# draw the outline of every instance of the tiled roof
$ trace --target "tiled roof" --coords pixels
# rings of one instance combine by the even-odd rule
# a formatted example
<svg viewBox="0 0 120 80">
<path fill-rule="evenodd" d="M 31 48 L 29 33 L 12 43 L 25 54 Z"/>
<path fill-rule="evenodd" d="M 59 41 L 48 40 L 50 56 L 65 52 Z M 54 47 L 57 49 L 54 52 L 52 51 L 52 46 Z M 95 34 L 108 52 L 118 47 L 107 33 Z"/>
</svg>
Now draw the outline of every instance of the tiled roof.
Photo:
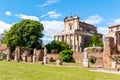
<svg viewBox="0 0 120 80">
<path fill-rule="evenodd" d="M 81 26 L 83 30 L 88 32 L 93 31 L 97 32 L 96 27 L 90 24 L 83 22 L 79 21 L 80 25 L 80 28 Z"/>
</svg>

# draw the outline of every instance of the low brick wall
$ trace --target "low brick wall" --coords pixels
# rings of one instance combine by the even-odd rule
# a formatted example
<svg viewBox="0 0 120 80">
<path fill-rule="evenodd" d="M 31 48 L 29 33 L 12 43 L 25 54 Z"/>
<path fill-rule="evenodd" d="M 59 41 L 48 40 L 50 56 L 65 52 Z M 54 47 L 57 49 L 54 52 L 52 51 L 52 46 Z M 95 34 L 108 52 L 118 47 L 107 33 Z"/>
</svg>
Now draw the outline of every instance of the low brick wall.
<svg viewBox="0 0 120 80">
<path fill-rule="evenodd" d="M 55 60 L 59 59 L 59 54 L 47 54 L 47 55 L 49 62 L 52 57 L 54 61 Z"/>
<path fill-rule="evenodd" d="M 44 56 L 44 50 L 36 50 L 36 60 L 38 61 L 42 61 Z"/>
<path fill-rule="evenodd" d="M 83 53 L 79 52 L 75 53 L 73 55 L 73 62 L 82 62 L 83 57 Z M 59 54 L 47 54 L 48 59 L 50 62 L 50 58 L 53 58 L 55 60 L 59 59 Z"/>
<path fill-rule="evenodd" d="M 73 62 L 82 62 L 83 58 L 83 52 L 75 52 L 73 55 Z"/>
</svg>

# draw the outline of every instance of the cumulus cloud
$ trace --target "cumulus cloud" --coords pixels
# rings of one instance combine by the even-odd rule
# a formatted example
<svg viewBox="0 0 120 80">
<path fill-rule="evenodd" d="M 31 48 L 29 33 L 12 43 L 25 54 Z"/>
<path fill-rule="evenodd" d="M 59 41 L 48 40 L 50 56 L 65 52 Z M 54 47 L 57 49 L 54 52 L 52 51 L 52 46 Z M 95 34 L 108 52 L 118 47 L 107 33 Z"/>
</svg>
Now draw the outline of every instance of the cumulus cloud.
<svg viewBox="0 0 120 80">
<path fill-rule="evenodd" d="M 108 27 L 97 27 L 98 34 L 99 33 L 104 34 L 104 35 L 108 33 L 109 32 Z"/>
<path fill-rule="evenodd" d="M 5 30 L 9 30 L 12 25 L 2 21 L 0 21 L 0 33 L 4 33 Z"/>
<path fill-rule="evenodd" d="M 116 19 L 112 22 L 114 22 L 114 24 L 120 24 L 120 19 Z"/>
<path fill-rule="evenodd" d="M 54 34 L 55 34 L 62 31 L 64 26 L 63 23 L 63 21 L 57 21 L 53 20 L 55 21 L 41 21 L 41 22 L 44 26 L 44 33 L 45 35 L 43 39 L 44 43 L 47 43 L 53 40 L 53 38 Z"/>
<path fill-rule="evenodd" d="M 56 12 L 57 11 L 49 11 L 48 13 L 41 16 L 41 18 L 48 17 L 53 18 L 57 18 L 63 16 L 61 14 Z"/>
<path fill-rule="evenodd" d="M 93 24 L 98 24 L 102 21 L 102 17 L 98 15 L 93 15 L 95 16 L 89 16 L 85 21 L 86 23 Z"/>
<path fill-rule="evenodd" d="M 39 21 L 39 18 L 35 16 L 26 15 L 22 14 L 16 14 L 16 16 L 22 19 L 27 19 Z"/>
<path fill-rule="evenodd" d="M 58 2 L 60 0 L 46 0 L 45 3 L 41 4 L 40 7 L 44 7 Z"/>
<path fill-rule="evenodd" d="M 11 16 L 12 14 L 10 11 L 6 11 L 5 13 L 7 16 Z"/>
</svg>

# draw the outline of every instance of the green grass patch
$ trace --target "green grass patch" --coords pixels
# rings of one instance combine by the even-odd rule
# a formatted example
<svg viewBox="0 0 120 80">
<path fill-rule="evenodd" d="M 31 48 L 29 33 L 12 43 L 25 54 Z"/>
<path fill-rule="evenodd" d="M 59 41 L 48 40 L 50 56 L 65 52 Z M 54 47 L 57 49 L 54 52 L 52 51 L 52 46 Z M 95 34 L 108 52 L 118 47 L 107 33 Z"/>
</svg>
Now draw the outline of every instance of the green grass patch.
<svg viewBox="0 0 120 80">
<path fill-rule="evenodd" d="M 72 68 L 66 67 L 52 66 L 37 64 L 26 63 L 20 62 L 21 63 L 14 62 L 0 61 L 0 80 L 118 80 L 120 79 L 120 75 L 112 74 L 97 72 L 92 72 L 87 69 L 79 68 Z M 78 65 L 80 64 L 75 64 Z"/>
</svg>

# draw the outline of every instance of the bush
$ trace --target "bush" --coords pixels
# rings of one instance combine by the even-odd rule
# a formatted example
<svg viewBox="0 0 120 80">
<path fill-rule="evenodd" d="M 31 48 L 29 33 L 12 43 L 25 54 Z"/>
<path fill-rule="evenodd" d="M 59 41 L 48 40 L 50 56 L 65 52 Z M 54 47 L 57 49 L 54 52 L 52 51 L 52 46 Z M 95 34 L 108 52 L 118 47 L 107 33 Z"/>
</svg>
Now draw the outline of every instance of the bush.
<svg viewBox="0 0 120 80">
<path fill-rule="evenodd" d="M 73 52 L 72 50 L 64 50 L 60 52 L 60 59 L 63 61 L 67 62 L 71 62 L 72 58 Z"/>
<path fill-rule="evenodd" d="M 7 58 L 7 54 L 1 53 L 0 52 L 0 56 L 4 57 L 2 58 L 5 59 Z"/>
<path fill-rule="evenodd" d="M 89 63 L 90 61 L 93 65 L 96 61 L 98 59 L 94 56 L 90 56 L 89 59 Z"/>
</svg>

